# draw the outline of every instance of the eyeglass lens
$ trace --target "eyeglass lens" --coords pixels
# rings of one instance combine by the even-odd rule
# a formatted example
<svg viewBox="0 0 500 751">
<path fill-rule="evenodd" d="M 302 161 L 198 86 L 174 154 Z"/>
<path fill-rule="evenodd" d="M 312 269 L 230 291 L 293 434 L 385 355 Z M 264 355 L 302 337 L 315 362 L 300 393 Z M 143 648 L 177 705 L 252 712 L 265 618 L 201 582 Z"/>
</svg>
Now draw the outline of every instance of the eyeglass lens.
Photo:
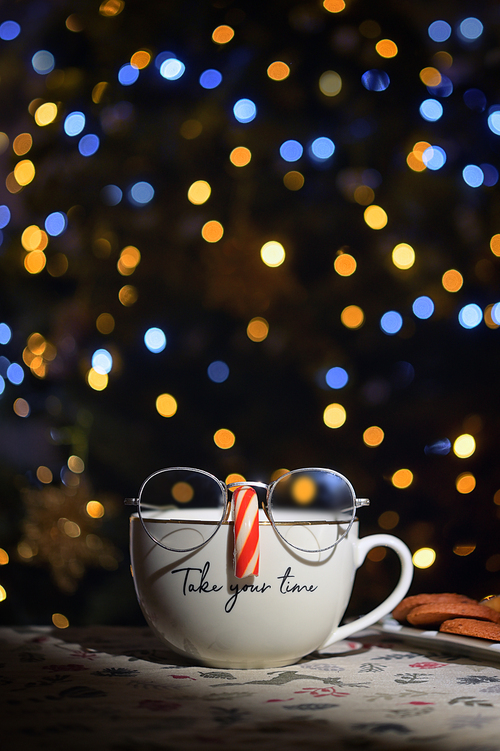
<svg viewBox="0 0 500 751">
<path fill-rule="evenodd" d="M 158 472 L 147 480 L 143 487 L 140 495 L 141 513 L 143 517 L 166 518 L 181 519 L 183 510 L 192 509 L 201 509 L 202 519 L 217 521 L 222 518 L 224 511 L 224 495 L 223 486 L 212 476 L 191 469 L 173 469 Z"/>
</svg>

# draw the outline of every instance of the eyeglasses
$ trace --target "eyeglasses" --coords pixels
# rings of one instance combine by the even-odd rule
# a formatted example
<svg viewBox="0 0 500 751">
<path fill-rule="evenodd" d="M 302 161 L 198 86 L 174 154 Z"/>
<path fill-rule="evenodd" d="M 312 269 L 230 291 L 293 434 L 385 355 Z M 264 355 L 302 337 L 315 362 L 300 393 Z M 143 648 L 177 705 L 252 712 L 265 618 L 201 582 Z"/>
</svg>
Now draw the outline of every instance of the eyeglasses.
<svg viewBox="0 0 500 751">
<path fill-rule="evenodd" d="M 347 536 L 354 522 L 357 508 L 369 505 L 369 499 L 357 498 L 353 487 L 347 478 L 334 470 L 322 468 L 306 468 L 289 471 L 270 484 L 243 481 L 226 484 L 207 471 L 186 467 L 173 467 L 160 470 L 151 475 L 143 482 L 137 498 L 126 498 L 124 504 L 136 506 L 144 530 L 156 544 L 169 551 L 183 553 L 192 552 L 204 546 L 218 531 L 224 522 L 229 520 L 231 504 L 228 500 L 228 492 L 244 486 L 255 490 L 267 519 L 283 542 L 299 551 L 310 553 L 326 551 L 334 547 Z M 203 541 L 190 547 L 178 547 L 157 538 L 158 522 L 168 521 L 190 523 L 195 522 L 191 510 L 187 515 L 184 510 L 196 509 L 196 520 L 215 527 Z M 296 538 L 289 530 L 297 526 L 307 529 L 309 533 Z"/>
</svg>

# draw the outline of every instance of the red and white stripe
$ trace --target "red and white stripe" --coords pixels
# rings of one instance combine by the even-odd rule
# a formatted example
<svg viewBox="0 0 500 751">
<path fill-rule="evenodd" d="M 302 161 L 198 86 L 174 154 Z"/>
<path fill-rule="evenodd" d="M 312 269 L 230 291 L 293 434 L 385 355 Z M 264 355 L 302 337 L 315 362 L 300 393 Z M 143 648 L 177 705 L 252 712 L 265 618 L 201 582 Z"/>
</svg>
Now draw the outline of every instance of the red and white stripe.
<svg viewBox="0 0 500 751">
<path fill-rule="evenodd" d="M 234 573 L 237 578 L 242 578 L 253 575 L 257 576 L 259 572 L 259 561 L 260 557 L 259 534 L 258 499 L 254 489 L 247 486 L 241 486 L 235 490 L 233 494 L 235 543 L 234 550 Z"/>
</svg>

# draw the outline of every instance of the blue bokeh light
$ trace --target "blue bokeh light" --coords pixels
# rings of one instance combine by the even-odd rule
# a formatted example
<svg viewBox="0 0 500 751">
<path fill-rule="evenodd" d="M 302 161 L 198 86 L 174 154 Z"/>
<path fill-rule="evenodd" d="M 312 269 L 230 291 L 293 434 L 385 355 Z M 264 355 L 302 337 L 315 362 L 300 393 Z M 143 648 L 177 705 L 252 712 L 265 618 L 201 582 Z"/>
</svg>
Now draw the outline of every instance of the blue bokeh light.
<svg viewBox="0 0 500 751">
<path fill-rule="evenodd" d="M 46 75 L 54 69 L 55 65 L 55 61 L 54 57 L 51 52 L 44 50 L 40 50 L 34 54 L 32 58 L 32 66 L 36 73 L 40 75 Z"/>
<path fill-rule="evenodd" d="M 254 120 L 257 113 L 257 109 L 255 104 L 252 100 L 244 98 L 237 101 L 233 107 L 233 112 L 235 117 L 238 122 L 244 123 L 248 123 Z"/>
<path fill-rule="evenodd" d="M 113 360 L 112 356 L 108 350 L 104 349 L 99 349 L 94 352 L 92 359 L 92 366 L 94 370 L 98 373 L 102 375 L 107 374 L 111 371 L 113 364 Z"/>
<path fill-rule="evenodd" d="M 218 360 L 211 362 L 207 369 L 207 373 L 210 380 L 216 383 L 222 383 L 226 381 L 229 376 L 229 367 L 225 362 Z"/>
<path fill-rule="evenodd" d="M 430 297 L 424 295 L 420 296 L 414 300 L 412 307 L 413 312 L 416 317 L 423 320 L 427 319 L 431 317 L 433 313 L 435 308 L 434 303 Z"/>
<path fill-rule="evenodd" d="M 450 37 L 452 29 L 450 24 L 443 20 L 435 20 L 428 28 L 428 34 L 431 39 L 436 42 L 441 42 L 445 41 Z"/>
<path fill-rule="evenodd" d="M 313 158 L 323 161 L 329 159 L 334 154 L 335 146 L 332 140 L 327 137 L 317 137 L 312 143 L 309 148 L 310 153 Z"/>
<path fill-rule="evenodd" d="M 423 162 L 428 169 L 435 171 L 441 169 L 446 162 L 447 158 L 446 152 L 440 146 L 430 146 L 423 152 L 422 157 Z"/>
<path fill-rule="evenodd" d="M 6 377 L 8 366 L 9 368 L 10 362 L 5 356 L 4 356 L 0 356 L 0 374 L 4 377 Z"/>
<path fill-rule="evenodd" d="M 86 119 L 84 113 L 79 111 L 76 111 L 69 114 L 65 119 L 63 127 L 66 134 L 72 137 L 80 134 L 85 127 Z"/>
<path fill-rule="evenodd" d="M 396 311 L 391 310 L 385 313 L 381 318 L 380 322 L 380 326 L 383 332 L 389 335 L 393 335 L 397 333 L 402 328 L 403 320 L 401 314 Z"/>
<path fill-rule="evenodd" d="M 144 205 L 150 202 L 154 196 L 155 192 L 151 184 L 145 181 L 139 181 L 130 188 L 129 195 L 131 202 L 137 205 Z"/>
<path fill-rule="evenodd" d="M 24 371 L 21 365 L 14 362 L 8 366 L 6 375 L 8 379 L 12 384 L 16 385 L 20 385 L 24 379 Z"/>
<path fill-rule="evenodd" d="M 111 206 L 115 206 L 119 204 L 123 197 L 123 193 L 121 189 L 117 186 L 113 184 L 109 184 L 103 188 L 100 193 L 101 199 L 106 205 Z"/>
<path fill-rule="evenodd" d="M 479 166 L 475 165 L 468 165 L 463 169 L 462 174 L 463 178 L 466 184 L 474 188 L 480 187 L 484 181 L 484 174 L 482 170 Z"/>
<path fill-rule="evenodd" d="M 451 441 L 447 438 L 437 440 L 430 444 L 425 446 L 424 451 L 425 455 L 448 455 L 451 450 Z"/>
<path fill-rule="evenodd" d="M 480 307 L 474 302 L 463 307 L 460 311 L 458 317 L 460 325 L 466 329 L 470 329 L 474 328 L 480 324 L 483 318 L 483 313 Z"/>
<path fill-rule="evenodd" d="M 426 86 L 428 92 L 435 96 L 446 97 L 450 96 L 453 92 L 454 87 L 451 79 L 441 73 L 441 79 L 440 83 L 435 86 Z"/>
<path fill-rule="evenodd" d="M 483 31 L 483 26 L 482 22 L 478 19 L 474 17 L 468 17 L 461 22 L 459 26 L 459 35 L 463 40 L 468 41 L 474 41 L 480 37 Z"/>
<path fill-rule="evenodd" d="M 5 345 L 10 341 L 12 334 L 10 327 L 6 323 L 2 322 L 0 325 L 0 344 Z"/>
<path fill-rule="evenodd" d="M 295 140 L 291 139 L 282 143 L 279 150 L 281 156 L 285 161 L 290 162 L 294 162 L 300 159 L 303 153 L 303 148 L 301 144 Z"/>
<path fill-rule="evenodd" d="M 325 376 L 325 380 L 328 386 L 333 389 L 341 389 L 348 383 L 349 377 L 347 372 L 344 368 L 336 366 L 329 369 Z"/>
<path fill-rule="evenodd" d="M 494 323 L 498 325 L 500 325 L 500 302 L 497 302 L 492 306 L 491 311 L 491 317 Z"/>
<path fill-rule="evenodd" d="M 129 63 L 125 63 L 127 64 L 122 65 L 118 73 L 118 79 L 120 83 L 124 86 L 129 86 L 136 82 L 139 76 L 139 69 Z"/>
<path fill-rule="evenodd" d="M 160 72 L 161 76 L 167 80 L 173 81 L 181 78 L 185 71 L 185 65 L 181 61 L 176 58 L 171 57 L 164 60 L 161 64 L 160 68 Z"/>
<path fill-rule="evenodd" d="M 52 236 L 57 236 L 61 234 L 66 230 L 68 221 L 65 212 L 53 212 L 46 217 L 44 226 L 47 233 Z"/>
<path fill-rule="evenodd" d="M 388 75 L 385 71 L 374 69 L 366 71 L 362 76 L 361 79 L 363 85 L 367 90 L 374 91 L 383 91 L 387 89 L 390 84 L 390 79 Z"/>
<path fill-rule="evenodd" d="M 488 163 L 484 163 L 479 165 L 484 176 L 483 184 L 488 187 L 492 187 L 498 182 L 499 178 L 499 172 L 496 167 Z"/>
<path fill-rule="evenodd" d="M 468 108 L 475 111 L 482 112 L 486 109 L 487 99 L 484 93 L 479 89 L 475 88 L 471 88 L 464 92 L 463 97 L 464 102 Z"/>
<path fill-rule="evenodd" d="M 144 342 L 148 350 L 153 353 L 160 353 L 165 349 L 167 342 L 166 336 L 163 330 L 157 327 L 151 327 L 146 332 L 144 336 Z"/>
<path fill-rule="evenodd" d="M 216 88 L 220 84 L 222 80 L 222 74 L 218 71 L 214 69 L 207 69 L 200 75 L 199 82 L 203 88 L 208 90 Z"/>
<path fill-rule="evenodd" d="M 4 392 L 5 388 L 5 381 L 3 377 L 1 375 L 0 378 L 0 395 Z"/>
<path fill-rule="evenodd" d="M 11 217 L 11 213 L 9 208 L 5 205 L 0 205 L 0 230 L 6 227 L 10 221 Z"/>
<path fill-rule="evenodd" d="M 496 135 L 500 135 L 500 110 L 496 109 L 491 109 L 488 118 L 488 126 L 492 132 Z"/>
<path fill-rule="evenodd" d="M 21 28 L 17 22 L 9 20 L 10 21 L 4 21 L 0 26 L 0 39 L 6 41 L 10 41 L 16 38 L 20 34 Z"/>
<path fill-rule="evenodd" d="M 434 122 L 438 120 L 442 117 L 443 113 L 443 106 L 438 100 L 434 99 L 425 99 L 421 104 L 419 110 L 421 117 L 426 120 L 430 122 Z"/>
<path fill-rule="evenodd" d="M 78 146 L 79 151 L 82 155 L 86 157 L 90 156 L 96 153 L 100 145 L 100 141 L 97 135 L 93 134 L 87 134 L 80 139 Z"/>
</svg>

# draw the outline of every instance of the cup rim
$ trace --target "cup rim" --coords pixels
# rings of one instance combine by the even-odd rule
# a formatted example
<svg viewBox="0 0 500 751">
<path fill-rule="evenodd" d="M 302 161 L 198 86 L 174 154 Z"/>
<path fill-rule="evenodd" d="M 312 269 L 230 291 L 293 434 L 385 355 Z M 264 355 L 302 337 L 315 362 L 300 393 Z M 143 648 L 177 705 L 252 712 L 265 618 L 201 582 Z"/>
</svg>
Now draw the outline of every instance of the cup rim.
<svg viewBox="0 0 500 751">
<path fill-rule="evenodd" d="M 141 519 L 137 513 L 133 513 L 130 517 L 130 521 L 137 520 L 147 522 L 153 522 L 159 524 L 180 524 L 222 526 L 234 526 L 234 520 L 211 520 L 189 519 L 159 519 L 152 517 L 148 517 Z M 350 524 L 351 520 L 337 521 L 316 520 L 318 521 L 275 521 L 274 526 L 308 526 L 331 525 L 343 525 Z M 264 526 L 273 526 L 269 520 L 259 520 L 259 527 Z M 357 516 L 352 520 L 352 524 L 360 521 Z"/>
</svg>

